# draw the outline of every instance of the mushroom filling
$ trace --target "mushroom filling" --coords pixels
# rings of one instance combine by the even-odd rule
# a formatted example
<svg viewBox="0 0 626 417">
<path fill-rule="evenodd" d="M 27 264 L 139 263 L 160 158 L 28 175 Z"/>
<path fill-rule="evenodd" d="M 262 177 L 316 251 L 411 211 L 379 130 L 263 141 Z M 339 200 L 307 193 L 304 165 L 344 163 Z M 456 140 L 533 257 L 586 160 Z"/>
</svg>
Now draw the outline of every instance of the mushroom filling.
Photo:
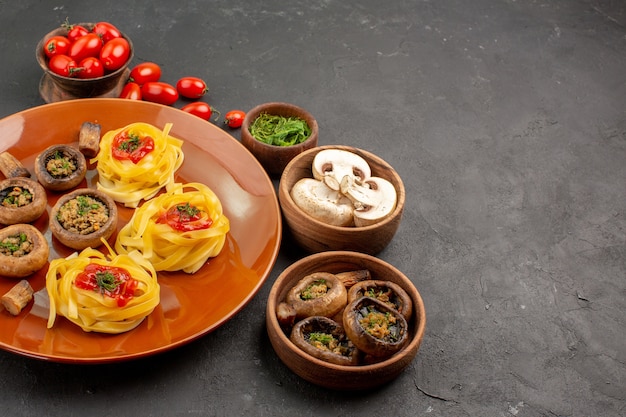
<svg viewBox="0 0 626 417">
<path fill-rule="evenodd" d="M 0 197 L 2 202 L 2 206 L 12 208 L 16 208 L 25 206 L 33 202 L 33 194 L 27 189 L 22 187 L 16 186 L 4 189 L 0 193 Z"/>
<path fill-rule="evenodd" d="M 350 356 L 354 350 L 354 347 L 347 338 L 343 337 L 340 339 L 329 333 L 318 331 L 305 334 L 306 341 L 314 347 L 321 350 L 344 356 Z"/>
<path fill-rule="evenodd" d="M 86 235 L 98 231 L 101 227 L 105 225 L 109 218 L 109 210 L 103 202 L 96 198 L 86 195 L 82 195 L 75 198 L 71 199 L 61 206 L 57 215 L 57 219 L 60 224 L 65 230 L 82 235 Z"/>
<path fill-rule="evenodd" d="M 400 339 L 401 335 L 401 331 L 400 327 L 396 325 L 397 320 L 395 316 L 388 312 L 384 313 L 379 311 L 372 306 L 363 306 L 358 313 L 358 319 L 359 323 L 367 333 L 376 338 L 385 341 L 394 342 Z"/>
<path fill-rule="evenodd" d="M 77 165 L 75 159 L 68 155 L 63 152 L 57 150 L 47 158 L 46 165 L 46 170 L 52 177 L 57 178 L 63 178 L 68 177 L 74 173 L 77 169 Z"/>
<path fill-rule="evenodd" d="M 325 279 L 321 279 L 314 281 L 310 284 L 301 292 L 300 297 L 303 300 L 308 300 L 318 298 L 323 296 L 328 293 L 329 287 Z"/>
<path fill-rule="evenodd" d="M 0 254 L 7 256 L 20 257 L 28 255 L 34 248 L 34 244 L 32 240 L 28 237 L 26 233 L 20 233 L 18 234 L 9 236 L 3 239 L 0 243 Z"/>
<path fill-rule="evenodd" d="M 364 295 L 371 298 L 377 299 L 391 308 L 398 310 L 398 308 L 401 303 L 398 299 L 397 295 L 389 288 L 382 289 L 378 288 L 368 288 Z"/>
</svg>

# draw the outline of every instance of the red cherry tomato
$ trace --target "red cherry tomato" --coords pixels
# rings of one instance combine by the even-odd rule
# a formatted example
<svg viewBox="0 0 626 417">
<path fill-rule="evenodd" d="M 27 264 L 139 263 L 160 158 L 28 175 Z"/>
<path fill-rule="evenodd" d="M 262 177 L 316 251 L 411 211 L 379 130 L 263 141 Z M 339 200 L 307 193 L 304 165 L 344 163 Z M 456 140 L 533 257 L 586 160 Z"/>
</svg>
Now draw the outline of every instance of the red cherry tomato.
<svg viewBox="0 0 626 417">
<path fill-rule="evenodd" d="M 141 92 L 141 88 L 139 84 L 132 82 L 128 82 L 124 87 L 120 94 L 119 98 L 134 100 L 141 100 L 142 98 Z"/>
<path fill-rule="evenodd" d="M 164 82 L 149 82 L 142 85 L 141 89 L 142 99 L 148 101 L 166 105 L 171 105 L 175 103 L 179 96 L 176 88 L 169 84 Z"/>
<path fill-rule="evenodd" d="M 117 27 L 112 24 L 108 22 L 98 22 L 93 26 L 92 32 L 100 36 L 104 43 L 106 43 L 113 39 L 122 37 L 122 33 Z"/>
<path fill-rule="evenodd" d="M 83 26 L 70 24 L 66 22 L 61 26 L 68 30 L 67 37 L 72 43 L 78 39 L 88 34 L 90 31 Z"/>
<path fill-rule="evenodd" d="M 101 77 L 104 75 L 104 68 L 101 62 L 98 58 L 94 57 L 87 57 L 81 61 L 78 65 L 77 72 L 77 77 L 83 79 L 89 79 Z"/>
<path fill-rule="evenodd" d="M 138 84 L 142 85 L 148 82 L 156 82 L 160 80 L 161 74 L 161 69 L 159 65 L 155 63 L 151 62 L 145 62 L 136 65 L 131 71 L 129 80 Z"/>
<path fill-rule="evenodd" d="M 73 77 L 76 75 L 77 69 L 76 71 L 77 66 L 76 61 L 66 55 L 55 55 L 49 60 L 48 65 L 49 69 L 54 73 L 66 77 Z"/>
<path fill-rule="evenodd" d="M 230 127 L 231 128 L 237 128 L 241 127 L 242 124 L 245 117 L 245 112 L 244 112 L 240 110 L 232 110 L 226 113 L 224 123 Z"/>
<path fill-rule="evenodd" d="M 130 56 L 130 46 L 128 42 L 125 38 L 115 38 L 104 44 L 99 55 L 105 69 L 109 71 L 114 71 L 122 67 L 128 60 Z"/>
<path fill-rule="evenodd" d="M 208 104 L 204 102 L 196 101 L 198 102 L 193 102 L 186 105 L 180 109 L 184 111 L 194 115 L 203 119 L 209 121 L 214 111 L 219 114 L 214 108 L 213 108 Z"/>
<path fill-rule="evenodd" d="M 89 33 L 75 40 L 70 46 L 68 54 L 71 58 L 78 62 L 79 62 L 86 58 L 91 56 L 98 57 L 103 45 L 103 43 L 99 36 L 93 33 Z"/>
<path fill-rule="evenodd" d="M 191 77 L 187 76 L 189 77 L 184 77 L 179 80 L 176 85 L 177 90 L 180 95 L 187 98 L 196 99 L 201 97 L 207 93 L 208 89 L 206 83 L 201 79 L 197 77 Z"/>
<path fill-rule="evenodd" d="M 54 36 L 44 43 L 44 52 L 48 58 L 51 58 L 52 56 L 61 54 L 66 55 L 68 54 L 70 43 L 69 39 L 63 36 L 57 35 L 59 36 Z"/>
</svg>

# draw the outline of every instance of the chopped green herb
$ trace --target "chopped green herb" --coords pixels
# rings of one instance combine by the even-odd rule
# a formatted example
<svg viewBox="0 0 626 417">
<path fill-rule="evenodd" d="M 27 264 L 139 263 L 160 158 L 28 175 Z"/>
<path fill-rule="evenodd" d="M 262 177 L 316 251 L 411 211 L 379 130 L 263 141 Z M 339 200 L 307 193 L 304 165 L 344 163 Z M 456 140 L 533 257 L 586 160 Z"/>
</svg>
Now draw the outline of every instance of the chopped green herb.
<svg viewBox="0 0 626 417">
<path fill-rule="evenodd" d="M 278 146 L 291 146 L 305 141 L 311 135 L 311 130 L 306 121 L 297 117 L 286 117 L 261 113 L 255 120 L 249 128 L 251 135 L 256 139 L 267 144 Z"/>
</svg>

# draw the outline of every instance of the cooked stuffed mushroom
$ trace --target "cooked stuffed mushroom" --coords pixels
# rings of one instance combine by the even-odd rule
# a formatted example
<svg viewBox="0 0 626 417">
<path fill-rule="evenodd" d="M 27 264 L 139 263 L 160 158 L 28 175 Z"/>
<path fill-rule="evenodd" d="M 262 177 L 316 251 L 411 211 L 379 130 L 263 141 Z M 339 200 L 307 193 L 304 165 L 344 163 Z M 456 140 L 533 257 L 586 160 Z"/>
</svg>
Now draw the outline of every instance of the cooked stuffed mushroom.
<svg viewBox="0 0 626 417">
<path fill-rule="evenodd" d="M 20 278 L 28 276 L 34 273 L 40 269 L 47 263 L 49 254 L 49 247 L 46 240 L 38 229 L 29 224 L 15 224 L 0 230 L 0 275 L 13 278 Z"/>
<path fill-rule="evenodd" d="M 46 209 L 47 205 L 47 197 L 45 189 L 36 181 L 25 177 L 15 177 L 4 180 L 0 182 L 0 223 L 7 225 L 23 223 L 29 223 L 40 217 Z"/>
<path fill-rule="evenodd" d="M 113 233 L 117 226 L 117 207 L 114 201 L 107 195 L 99 190 L 87 189 L 78 189 L 61 197 L 52 209 L 49 224 L 52 234 L 63 244 L 74 249 L 81 250 L 89 247 L 96 248 L 102 244 L 102 239 L 108 239 Z"/>
<path fill-rule="evenodd" d="M 76 149 L 68 145 L 52 145 L 37 156 L 35 163 L 35 174 L 40 183 L 47 189 L 54 191 L 62 191 L 71 189 L 79 185 L 84 178 L 87 170 L 86 161 L 84 155 Z"/>
</svg>

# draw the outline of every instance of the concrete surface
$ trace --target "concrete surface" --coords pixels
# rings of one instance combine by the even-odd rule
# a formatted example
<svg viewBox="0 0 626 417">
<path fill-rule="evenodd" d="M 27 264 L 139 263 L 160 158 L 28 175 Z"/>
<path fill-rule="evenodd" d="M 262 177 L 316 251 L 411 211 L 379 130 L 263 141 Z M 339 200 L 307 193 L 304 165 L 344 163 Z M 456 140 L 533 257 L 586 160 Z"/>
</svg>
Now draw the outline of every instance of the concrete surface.
<svg viewBox="0 0 626 417">
<path fill-rule="evenodd" d="M 301 105 L 318 117 L 321 144 L 347 144 L 370 150 L 391 163 L 404 179 L 408 195 L 405 218 L 392 244 L 380 256 L 410 276 L 426 301 L 428 330 L 417 358 L 396 381 L 373 392 L 351 394 L 324 390 L 301 380 L 278 360 L 267 340 L 264 325 L 265 300 L 274 279 L 289 264 L 304 256 L 286 234 L 277 264 L 263 289 L 239 315 L 215 332 L 183 348 L 143 360 L 104 366 L 76 366 L 48 363 L 0 351 L 0 402 L 3 415 L 112 416 L 228 416 L 243 415 L 266 416 L 625 416 L 626 412 L 626 4 L 619 0 L 276 1 L 217 1 L 49 2 L 26 0 L 0 3 L 0 117 L 43 103 L 37 89 L 41 73 L 34 60 L 34 47 L 41 36 L 69 17 L 71 22 L 109 20 L 131 35 L 137 50 L 136 62 L 151 60 L 161 64 L 170 83 L 185 75 L 203 76 L 210 84 L 209 102 L 221 111 L 277 100 Z"/>
</svg>

